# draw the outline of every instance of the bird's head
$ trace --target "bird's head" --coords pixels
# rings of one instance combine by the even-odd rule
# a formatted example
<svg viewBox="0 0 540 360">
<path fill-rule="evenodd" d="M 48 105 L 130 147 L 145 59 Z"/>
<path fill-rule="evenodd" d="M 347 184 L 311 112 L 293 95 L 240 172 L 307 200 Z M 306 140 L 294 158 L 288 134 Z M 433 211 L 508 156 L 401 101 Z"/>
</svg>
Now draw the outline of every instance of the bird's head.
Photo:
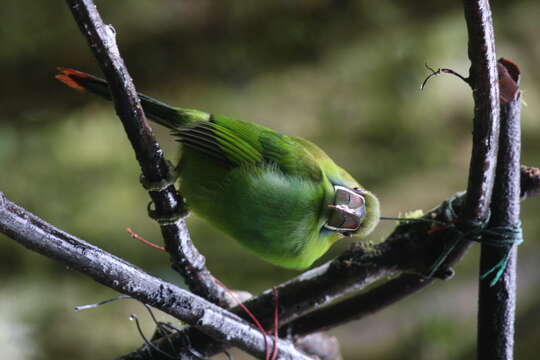
<svg viewBox="0 0 540 360">
<path fill-rule="evenodd" d="M 378 221 L 379 204 L 374 195 L 363 189 L 359 188 L 350 188 L 343 186 L 338 185 L 334 186 L 335 192 L 334 203 L 327 205 L 330 210 L 327 222 L 324 227 L 329 230 L 341 233 L 345 236 L 351 236 L 358 233 L 362 235 L 366 235 L 371 231 Z"/>
</svg>

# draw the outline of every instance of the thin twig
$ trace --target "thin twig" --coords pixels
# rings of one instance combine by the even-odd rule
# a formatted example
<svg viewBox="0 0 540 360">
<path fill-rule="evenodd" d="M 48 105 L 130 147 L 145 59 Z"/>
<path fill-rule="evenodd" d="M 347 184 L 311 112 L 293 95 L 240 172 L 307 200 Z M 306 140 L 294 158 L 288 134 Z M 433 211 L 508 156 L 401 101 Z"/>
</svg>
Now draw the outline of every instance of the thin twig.
<svg viewBox="0 0 540 360">
<path fill-rule="evenodd" d="M 157 347 L 151 342 L 150 342 L 144 334 L 140 325 L 138 318 L 135 314 L 131 314 L 129 318 L 130 320 L 135 322 L 137 330 L 139 334 L 143 340 L 146 346 L 158 352 L 169 359 L 175 360 L 175 357 L 162 350 Z"/>
<path fill-rule="evenodd" d="M 425 87 L 431 78 L 432 78 L 441 74 L 444 73 L 453 75 L 459 78 L 466 83 L 469 84 L 469 79 L 465 77 L 453 70 L 448 68 L 439 68 L 435 70 L 426 63 L 425 66 L 430 72 L 430 74 L 425 78 L 420 87 L 420 90 L 424 90 Z"/>
<path fill-rule="evenodd" d="M 74 310 L 78 312 L 90 309 L 93 309 L 106 304 L 120 300 L 131 299 L 131 297 L 126 295 L 121 295 L 113 298 L 107 299 L 96 303 L 84 305 L 74 306 Z"/>
<path fill-rule="evenodd" d="M 115 38 L 116 33 L 112 27 L 104 24 L 98 11 L 92 0 L 66 0 L 74 18 L 88 42 L 109 85 L 117 114 L 123 125 L 141 167 L 142 175 L 147 182 L 166 184 L 158 190 L 150 190 L 149 194 L 155 207 L 155 214 L 160 218 L 166 218 L 175 220 L 159 224 L 165 243 L 165 248 L 171 257 L 172 267 L 183 276 L 191 291 L 217 304 L 224 306 L 232 304 L 223 289 L 214 282 L 214 278 L 205 266 L 205 259 L 193 245 L 184 220 L 181 215 L 186 212 L 182 199 L 172 184 L 166 183 L 172 178 L 169 167 L 163 156 L 163 152 L 148 124 L 131 78 L 120 55 Z"/>
</svg>

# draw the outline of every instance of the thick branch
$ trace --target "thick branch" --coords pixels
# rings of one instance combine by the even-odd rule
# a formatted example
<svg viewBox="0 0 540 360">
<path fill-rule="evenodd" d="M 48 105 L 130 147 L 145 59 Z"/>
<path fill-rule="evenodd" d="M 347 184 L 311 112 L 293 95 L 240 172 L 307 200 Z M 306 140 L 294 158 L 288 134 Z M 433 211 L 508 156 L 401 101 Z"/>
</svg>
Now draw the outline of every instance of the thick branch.
<svg viewBox="0 0 540 360">
<path fill-rule="evenodd" d="M 500 279 L 493 286 L 487 278 L 479 284 L 478 343 L 478 359 L 489 359 L 508 360 L 513 359 L 514 325 L 515 311 L 516 281 L 517 246 L 493 246 L 488 243 L 483 243 L 481 248 L 480 269 L 480 274 L 485 274 L 504 258 L 509 256 L 505 269 Z M 516 89 L 512 97 L 508 96 L 508 101 L 501 104 L 501 122 L 500 145 L 496 177 L 492 202 L 490 228 L 503 228 L 519 224 L 520 202 L 520 119 L 519 69 L 511 62 L 505 60 L 498 62 L 503 68 L 499 73 L 501 86 L 506 83 L 514 83 Z M 510 68 L 515 71 L 503 71 Z"/>
<path fill-rule="evenodd" d="M 150 275 L 128 263 L 100 249 L 54 227 L 6 199 L 3 193 L 0 193 L 0 231 L 7 235 L 29 249 L 61 262 L 78 271 L 109 287 L 159 309 L 189 324 L 211 337 L 238 347 L 256 357 L 264 358 L 266 349 L 263 335 L 256 329 L 235 315 L 185 290 Z M 288 342 L 279 340 L 279 359 L 311 359 L 297 350 Z"/>
<path fill-rule="evenodd" d="M 365 293 L 310 313 L 292 322 L 280 330 L 284 334 L 293 334 L 296 336 L 303 336 L 314 332 L 326 330 L 351 321 L 363 318 L 389 306 L 397 302 L 410 295 L 414 294 L 433 282 L 434 278 L 426 279 L 425 277 L 413 274 L 403 274 L 398 277 L 387 282 Z"/>
<path fill-rule="evenodd" d="M 163 152 L 156 140 L 151 129 L 148 124 L 131 78 L 119 53 L 115 38 L 115 32 L 113 28 L 104 24 L 92 0 L 66 0 L 76 21 L 87 40 L 109 85 L 117 114 L 123 125 L 142 170 L 142 174 L 146 181 L 156 184 L 163 184 L 159 190 L 150 190 L 149 194 L 154 204 L 156 217 L 162 219 L 175 219 L 186 212 L 181 196 L 177 193 L 173 185 L 167 182 L 172 176 L 163 156 Z M 223 288 L 215 283 L 214 279 L 205 266 L 205 258 L 197 251 L 192 242 L 187 228 L 184 219 L 161 224 L 161 230 L 165 243 L 165 248 L 170 255 L 173 268 L 181 273 L 192 292 L 220 305 L 230 304 Z"/>
</svg>

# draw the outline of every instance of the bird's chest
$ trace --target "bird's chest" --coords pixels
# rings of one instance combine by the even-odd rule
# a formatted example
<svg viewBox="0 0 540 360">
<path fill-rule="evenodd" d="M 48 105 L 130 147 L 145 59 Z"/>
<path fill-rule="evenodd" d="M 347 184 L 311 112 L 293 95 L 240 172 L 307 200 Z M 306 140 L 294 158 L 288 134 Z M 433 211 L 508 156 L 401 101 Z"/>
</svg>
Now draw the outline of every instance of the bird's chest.
<svg viewBox="0 0 540 360">
<path fill-rule="evenodd" d="M 272 165 L 253 166 L 248 168 L 238 167 L 230 169 L 219 165 L 206 163 L 191 157 L 181 164 L 181 190 L 190 209 L 251 249 L 259 253 L 273 254 L 277 256 L 286 256 L 301 252 L 308 242 L 317 235 L 324 222 L 321 211 L 327 198 L 323 187 L 310 181 L 294 176 L 288 176 Z"/>
</svg>

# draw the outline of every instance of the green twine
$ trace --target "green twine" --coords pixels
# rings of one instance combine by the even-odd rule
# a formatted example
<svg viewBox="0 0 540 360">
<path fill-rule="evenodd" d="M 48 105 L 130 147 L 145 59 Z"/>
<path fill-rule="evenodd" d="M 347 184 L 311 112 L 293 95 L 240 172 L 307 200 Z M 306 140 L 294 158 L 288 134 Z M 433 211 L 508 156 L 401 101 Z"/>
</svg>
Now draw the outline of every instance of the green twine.
<svg viewBox="0 0 540 360">
<path fill-rule="evenodd" d="M 443 215 L 448 221 L 448 229 L 458 233 L 456 240 L 442 253 L 431 268 L 428 278 L 431 278 L 438 269 L 439 269 L 450 254 L 461 241 L 466 239 L 472 241 L 476 241 L 489 246 L 507 248 L 507 253 L 499 262 L 490 269 L 481 275 L 480 279 L 484 280 L 491 274 L 495 272 L 494 276 L 490 283 L 491 288 L 499 281 L 508 263 L 512 248 L 516 245 L 523 243 L 523 238 L 521 222 L 513 225 L 486 228 L 489 221 L 490 213 L 484 221 L 470 221 L 464 224 L 467 229 L 472 229 L 464 233 L 451 222 L 458 218 L 453 206 L 453 202 L 459 198 L 458 194 L 443 203 L 444 208 Z"/>
<path fill-rule="evenodd" d="M 444 251 L 438 258 L 432 267 L 427 277 L 432 278 L 436 271 L 441 267 L 443 263 L 454 249 L 459 243 L 461 240 L 465 238 L 462 233 L 454 242 L 453 244 L 446 249 Z M 450 229 L 451 230 L 458 230 L 453 227 L 453 225 Z"/>
<path fill-rule="evenodd" d="M 379 219 L 382 220 L 398 221 L 400 223 L 399 225 L 410 223 L 420 223 L 418 222 L 443 225 L 447 225 L 445 222 L 433 219 L 421 218 L 416 218 L 394 217 L 390 217 L 380 216 Z"/>
<path fill-rule="evenodd" d="M 485 220 L 481 221 L 470 221 L 466 223 L 461 223 L 463 227 L 470 230 L 465 232 L 459 229 L 455 224 L 457 217 L 454 207 L 454 202 L 460 200 L 464 194 L 464 192 L 456 194 L 442 204 L 441 217 L 445 220 L 441 221 L 432 219 L 420 218 L 406 218 L 380 217 L 381 220 L 393 220 L 400 221 L 404 223 L 425 222 L 447 226 L 447 231 L 453 231 L 456 238 L 452 244 L 445 249 L 432 266 L 427 277 L 431 278 L 461 241 L 466 240 L 479 242 L 489 246 L 507 248 L 507 253 L 497 264 L 480 276 L 481 281 L 485 279 L 490 275 L 495 273 L 490 283 L 491 288 L 497 283 L 506 269 L 510 256 L 512 248 L 524 242 L 523 238 L 521 222 L 513 225 L 492 227 L 487 228 L 490 216 L 490 212 Z"/>
<path fill-rule="evenodd" d="M 524 240 L 520 220 L 517 224 L 506 226 L 493 227 L 483 231 L 484 234 L 489 236 L 482 238 L 482 243 L 490 246 L 507 248 L 507 252 L 503 259 L 502 259 L 494 266 L 489 270 L 482 274 L 480 278 L 482 280 L 488 277 L 492 273 L 496 271 L 495 275 L 490 283 L 490 286 L 494 286 L 498 281 L 504 272 L 508 263 L 511 253 L 512 248 L 521 244 Z"/>
<path fill-rule="evenodd" d="M 456 194 L 449 199 L 443 202 L 442 207 L 442 216 L 445 220 L 444 224 L 448 226 L 448 231 L 458 232 L 458 234 L 455 241 L 450 246 L 445 249 L 432 266 L 427 278 L 431 278 L 444 262 L 459 243 L 469 235 L 473 235 L 473 233 L 484 228 L 488 220 L 481 222 L 468 223 L 466 227 L 473 229 L 470 232 L 464 233 L 455 226 L 455 222 L 458 216 L 453 206 L 454 202 L 462 198 L 464 192 Z"/>
</svg>

